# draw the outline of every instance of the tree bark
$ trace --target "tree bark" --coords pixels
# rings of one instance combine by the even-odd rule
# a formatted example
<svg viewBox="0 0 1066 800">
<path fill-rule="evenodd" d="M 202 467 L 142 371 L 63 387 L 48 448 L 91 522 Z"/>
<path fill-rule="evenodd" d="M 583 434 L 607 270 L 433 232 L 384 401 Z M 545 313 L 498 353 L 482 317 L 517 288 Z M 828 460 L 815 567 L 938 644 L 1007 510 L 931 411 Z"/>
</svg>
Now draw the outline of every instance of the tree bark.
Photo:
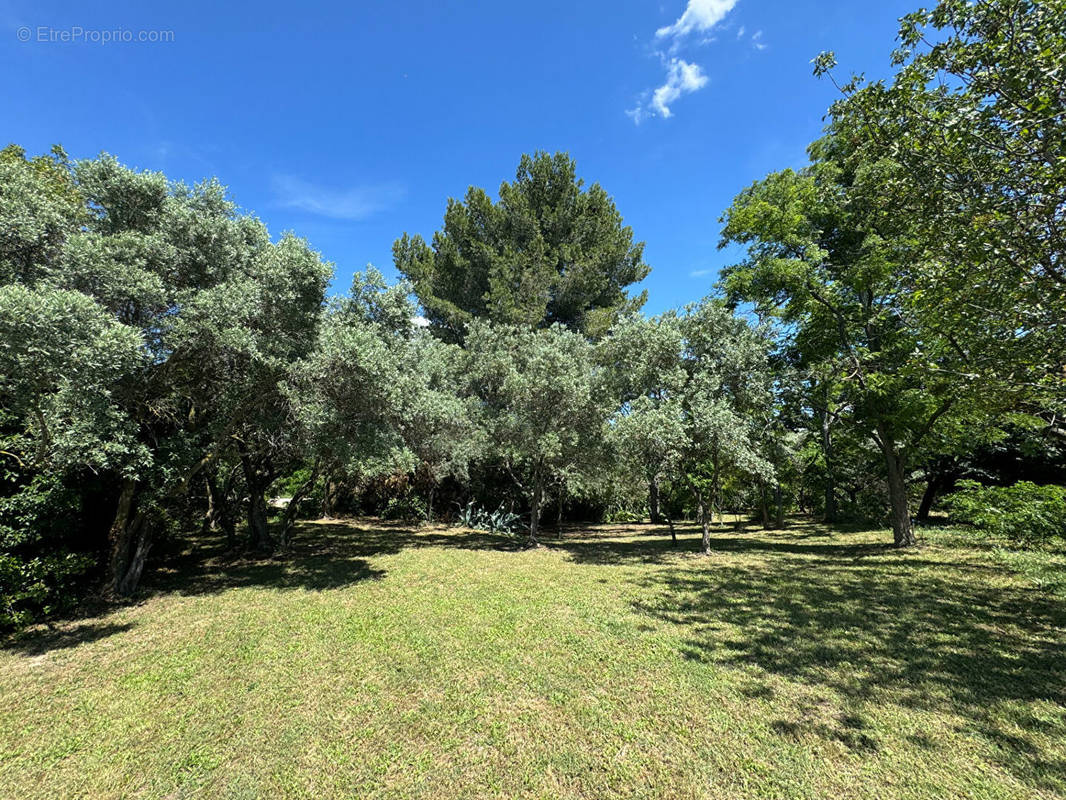
<svg viewBox="0 0 1066 800">
<path fill-rule="evenodd" d="M 109 554 L 102 594 L 108 597 L 123 597 L 132 594 L 137 588 L 152 541 L 146 515 L 137 508 L 137 482 L 126 478 L 121 485 L 115 516 L 109 531 Z"/>
<path fill-rule="evenodd" d="M 258 460 L 250 456 L 242 456 L 242 461 L 248 493 L 248 529 L 249 545 L 256 549 L 268 549 L 272 544 L 268 524 L 268 514 L 265 494 L 272 478 L 269 468 Z"/>
<path fill-rule="evenodd" d="M 214 475 L 207 471 L 204 477 L 204 483 L 207 502 L 207 508 L 204 517 L 202 527 L 202 534 L 213 533 L 219 530 L 217 501 L 218 489 Z"/>
<path fill-rule="evenodd" d="M 710 529 L 711 517 L 713 514 L 713 507 L 708 502 L 702 490 L 698 495 L 698 500 L 700 509 L 702 526 L 702 547 L 704 555 L 710 555 L 711 551 L 710 536 Z"/>
<path fill-rule="evenodd" d="M 775 483 L 775 493 L 776 515 L 775 525 L 776 529 L 784 529 L 784 514 L 783 495 L 780 483 Z"/>
<path fill-rule="evenodd" d="M 650 522 L 653 524 L 659 524 L 661 520 L 660 509 L 660 496 L 658 483 L 656 479 L 652 478 L 649 482 L 649 500 Z"/>
<path fill-rule="evenodd" d="M 531 514 L 529 538 L 529 543 L 532 547 L 538 544 L 538 538 L 541 506 L 543 493 L 543 488 L 539 479 L 535 478 L 531 500 Z"/>
<path fill-rule="evenodd" d="M 316 462 L 312 469 L 309 477 L 294 493 L 283 515 L 281 523 L 280 544 L 282 548 L 287 548 L 289 540 L 289 536 L 294 524 L 299 505 L 305 497 L 309 494 L 318 478 L 318 463 Z"/>
<path fill-rule="evenodd" d="M 826 469 L 826 478 L 824 502 L 825 506 L 824 517 L 825 522 L 836 522 L 839 515 L 836 499 L 835 482 L 833 464 L 833 447 L 829 411 L 820 409 L 821 423 L 821 440 Z"/>
<path fill-rule="evenodd" d="M 945 482 L 945 475 L 939 471 L 931 475 L 928 480 L 915 518 L 920 522 L 928 522 L 931 509 Z"/>
<path fill-rule="evenodd" d="M 895 546 L 902 548 L 913 546 L 917 544 L 910 516 L 903 458 L 896 448 L 889 430 L 883 426 L 878 429 L 887 469 L 888 479 L 890 514 Z"/>
<path fill-rule="evenodd" d="M 105 595 L 116 596 L 120 594 L 120 588 L 128 567 L 131 545 L 131 524 L 138 483 L 131 479 L 124 479 L 121 484 L 115 515 L 109 531 L 109 553 L 105 580 L 102 589 Z"/>
<path fill-rule="evenodd" d="M 677 546 L 677 539 L 675 527 L 672 517 L 666 516 L 666 522 L 668 523 L 672 541 L 672 545 Z"/>
<path fill-rule="evenodd" d="M 334 500 L 335 484 L 331 479 L 327 478 L 324 487 L 322 515 L 325 518 L 332 518 L 334 509 Z"/>
<path fill-rule="evenodd" d="M 129 596 L 134 592 L 139 584 L 147 557 L 153 543 L 150 530 L 143 515 L 138 515 L 135 534 L 136 543 L 130 562 L 125 574 L 120 581 L 118 587 L 118 594 L 122 596 Z"/>
</svg>

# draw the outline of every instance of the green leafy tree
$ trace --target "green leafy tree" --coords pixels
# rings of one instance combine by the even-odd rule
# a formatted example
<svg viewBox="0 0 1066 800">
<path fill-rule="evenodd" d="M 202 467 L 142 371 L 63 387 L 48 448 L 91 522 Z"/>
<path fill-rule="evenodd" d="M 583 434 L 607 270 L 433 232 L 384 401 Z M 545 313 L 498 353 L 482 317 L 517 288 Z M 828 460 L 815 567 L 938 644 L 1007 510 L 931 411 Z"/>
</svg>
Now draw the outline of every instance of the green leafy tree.
<svg viewBox="0 0 1066 800">
<path fill-rule="evenodd" d="M 812 166 L 797 173 L 789 170 L 771 175 L 740 193 L 725 216 L 722 242 L 748 245 L 747 260 L 724 271 L 723 284 L 733 302 L 752 302 L 761 314 L 778 318 L 809 368 L 825 376 L 828 404 L 817 413 L 843 415 L 872 439 L 883 455 L 895 544 L 902 547 L 915 543 L 908 498 L 909 455 L 945 415 L 960 410 L 969 382 L 949 337 L 931 337 L 914 319 L 904 260 L 910 231 L 907 222 L 890 213 L 879 192 L 865 191 L 893 166 L 866 162 L 842 140 L 830 137 L 811 146 Z"/>
<path fill-rule="evenodd" d="M 583 472 L 592 468 L 601 449 L 608 406 L 596 369 L 593 348 L 584 337 L 558 325 L 538 330 L 491 324 L 480 320 L 470 324 L 465 341 L 465 370 L 470 394 L 479 401 L 479 419 L 490 447 L 490 456 L 503 467 L 523 493 L 530 507 L 529 542 L 536 544 L 547 487 L 578 479 Z"/>
<path fill-rule="evenodd" d="M 678 463 L 679 474 L 691 488 L 698 504 L 703 530 L 702 549 L 710 554 L 710 526 L 713 513 L 720 508 L 723 478 L 730 473 L 759 481 L 774 478 L 773 468 L 760 451 L 759 413 L 771 404 L 768 344 L 763 336 L 717 301 L 707 300 L 686 309 L 679 320 L 684 343 L 682 359 L 687 381 L 677 397 L 681 408 L 685 436 Z"/>
<path fill-rule="evenodd" d="M 1058 434 L 1066 388 L 1066 264 L 1066 203 L 1062 202 L 1066 178 L 1066 92 L 1062 91 L 1066 59 L 1066 4 L 1061 0 L 944 0 L 900 19 L 899 46 L 892 59 L 899 69 L 891 80 L 868 83 L 856 77 L 840 87 L 845 96 L 830 109 L 833 137 L 847 141 L 864 162 L 885 164 L 884 170 L 857 176 L 891 203 L 892 214 L 908 221 L 905 280 L 910 288 L 911 323 L 924 329 L 923 338 L 947 338 L 957 351 L 961 372 L 981 379 L 985 395 L 1010 391 L 1046 421 L 1048 433 Z M 816 60 L 816 72 L 824 75 L 836 64 L 832 53 L 825 53 Z"/>
<path fill-rule="evenodd" d="M 564 153 L 539 153 L 521 158 L 514 182 L 501 184 L 497 203 L 481 188 L 470 187 L 463 201 L 449 200 L 442 229 L 434 235 L 431 248 L 419 235 L 401 237 L 393 247 L 396 268 L 410 280 L 434 331 L 444 338 L 458 342 L 465 335 L 465 326 L 477 317 L 508 325 L 547 327 L 557 323 L 594 337 L 605 333 L 618 316 L 641 307 L 646 296 L 628 297 L 626 287 L 643 279 L 650 269 L 642 260 L 643 243 L 636 243 L 608 194 L 597 183 L 585 190 L 572 159 Z"/>
<path fill-rule="evenodd" d="M 611 439 L 623 469 L 635 472 L 647 488 L 651 522 L 661 522 L 660 483 L 674 472 L 684 442 L 685 432 L 677 398 L 687 379 L 682 364 L 682 336 L 676 315 L 668 314 L 652 319 L 634 316 L 622 320 L 599 346 L 599 359 L 606 366 L 607 383 L 619 406 L 610 423 Z M 672 520 L 668 518 L 674 538 Z"/>
</svg>

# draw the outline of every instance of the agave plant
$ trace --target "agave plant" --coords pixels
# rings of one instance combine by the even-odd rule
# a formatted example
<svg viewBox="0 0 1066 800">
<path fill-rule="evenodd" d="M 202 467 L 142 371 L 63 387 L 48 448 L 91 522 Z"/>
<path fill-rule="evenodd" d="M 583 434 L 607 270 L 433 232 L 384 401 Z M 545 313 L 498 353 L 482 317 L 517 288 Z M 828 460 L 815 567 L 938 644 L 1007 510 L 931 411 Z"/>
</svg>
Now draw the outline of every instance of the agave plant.
<svg viewBox="0 0 1066 800">
<path fill-rule="evenodd" d="M 490 513 L 476 507 L 472 500 L 464 506 L 460 506 L 459 522 L 463 527 L 510 535 L 516 534 L 521 526 L 521 517 L 513 512 L 505 509 L 502 503 L 495 511 Z"/>
</svg>

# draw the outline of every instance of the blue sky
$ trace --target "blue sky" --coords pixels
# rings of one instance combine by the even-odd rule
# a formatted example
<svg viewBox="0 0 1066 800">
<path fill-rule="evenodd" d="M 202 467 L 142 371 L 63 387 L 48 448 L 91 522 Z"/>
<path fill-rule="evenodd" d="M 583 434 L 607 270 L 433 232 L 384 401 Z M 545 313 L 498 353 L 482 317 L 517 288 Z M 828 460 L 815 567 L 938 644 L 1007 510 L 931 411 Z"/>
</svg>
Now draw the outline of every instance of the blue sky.
<svg viewBox="0 0 1066 800">
<path fill-rule="evenodd" d="M 217 2 L 53 2 L 0 0 L 0 102 L 4 111 L 3 138 L 38 153 L 59 142 L 76 158 L 107 150 L 132 167 L 159 170 L 186 182 L 217 175 L 242 207 L 259 215 L 275 235 L 294 229 L 337 266 L 336 291 L 346 291 L 353 272 L 371 262 L 392 279 L 391 242 L 405 231 L 429 236 L 439 227 L 447 197 L 462 195 L 471 183 L 494 191 L 513 173 L 522 152 L 566 150 L 576 159 L 581 177 L 604 185 L 638 239 L 646 240 L 650 313 L 698 299 L 709 291 L 717 273 L 735 254 L 716 251 L 720 215 L 740 189 L 769 171 L 805 163 L 805 145 L 818 135 L 835 89 L 811 76 L 810 60 L 822 50 L 835 49 L 842 71 L 886 76 L 898 17 L 917 8 L 917 0 L 631 0 L 627 2 L 325 2 L 232 4 Z M 169 31 L 170 42 L 102 41 L 114 32 Z"/>
</svg>

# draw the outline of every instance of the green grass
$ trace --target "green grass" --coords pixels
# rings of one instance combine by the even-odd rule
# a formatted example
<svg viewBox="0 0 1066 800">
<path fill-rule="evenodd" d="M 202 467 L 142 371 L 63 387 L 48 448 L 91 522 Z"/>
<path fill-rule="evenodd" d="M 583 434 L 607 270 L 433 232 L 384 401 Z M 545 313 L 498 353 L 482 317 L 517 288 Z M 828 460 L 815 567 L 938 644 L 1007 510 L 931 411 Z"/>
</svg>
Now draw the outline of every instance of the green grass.
<svg viewBox="0 0 1066 800">
<path fill-rule="evenodd" d="M 697 532 L 686 528 L 677 550 L 660 531 L 642 526 L 577 529 L 537 550 L 513 550 L 488 535 L 441 528 L 411 529 L 367 522 L 306 524 L 286 559 L 230 562 L 205 541 L 180 558 L 171 572 L 149 575 L 141 602 L 11 640 L 0 653 L 0 795 L 13 798 L 424 797 L 1012 798 L 1066 797 L 1066 601 L 1046 579 L 1066 569 L 1061 556 L 1014 558 L 944 536 L 906 554 L 886 547 L 886 531 L 835 532 L 798 520 L 785 532 L 719 530 L 712 557 L 696 556 Z"/>
</svg>

